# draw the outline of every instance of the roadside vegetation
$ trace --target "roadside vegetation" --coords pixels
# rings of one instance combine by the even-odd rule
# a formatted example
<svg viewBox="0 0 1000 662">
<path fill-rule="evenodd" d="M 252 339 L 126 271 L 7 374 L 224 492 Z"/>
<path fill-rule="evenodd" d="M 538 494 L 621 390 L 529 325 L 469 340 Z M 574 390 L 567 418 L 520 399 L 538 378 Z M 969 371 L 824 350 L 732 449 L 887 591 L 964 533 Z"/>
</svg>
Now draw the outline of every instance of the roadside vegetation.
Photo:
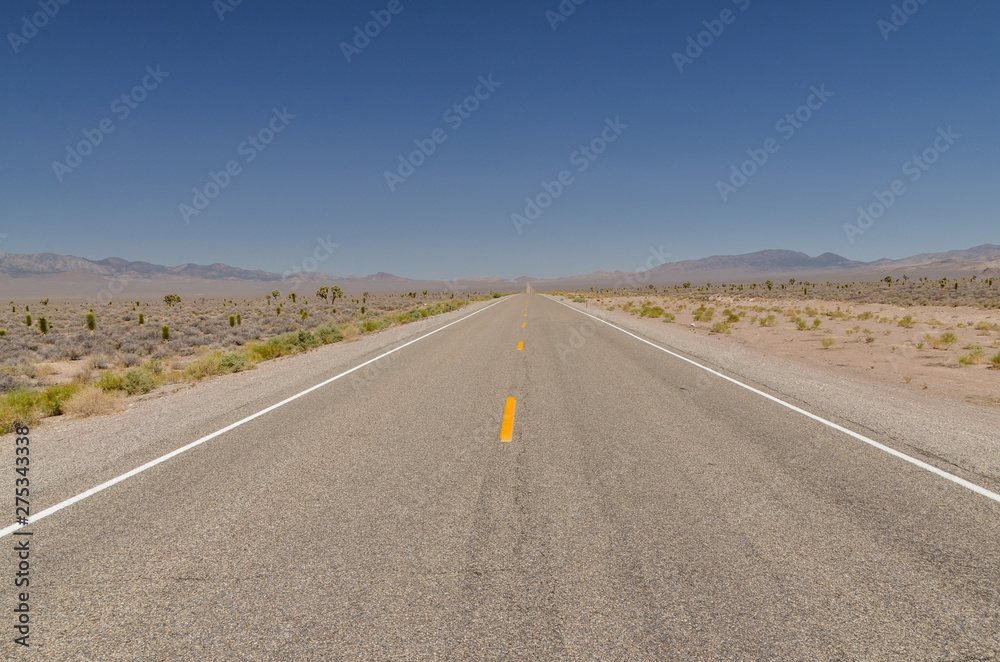
<svg viewBox="0 0 1000 662">
<path fill-rule="evenodd" d="M 351 340 L 386 328 L 457 310 L 468 301 L 502 296 L 494 293 L 455 300 L 452 293 L 394 295 L 346 297 L 336 288 L 321 288 L 314 299 L 272 291 L 262 300 L 199 300 L 186 303 L 177 295 L 169 295 L 161 302 L 118 302 L 95 309 L 83 305 L 38 303 L 48 313 L 33 325 L 24 318 L 33 304 L 8 304 L 0 323 L 6 333 L 0 333 L 0 434 L 8 433 L 19 424 L 33 424 L 42 418 L 67 414 L 89 416 L 118 411 L 127 397 L 143 395 L 167 384 L 191 383 L 216 376 L 251 370 L 260 362 L 301 353 L 324 345 Z M 71 376 L 56 370 L 72 364 Z M 294 315 L 282 308 L 294 302 Z M 284 304 L 267 305 L 284 298 Z"/>
<path fill-rule="evenodd" d="M 564 299 L 588 303 L 591 307 L 675 323 L 696 332 L 739 337 L 740 344 L 757 345 L 766 353 L 816 354 L 817 360 L 848 370 L 858 367 L 875 374 L 884 372 L 886 380 L 925 389 L 945 382 L 966 384 L 969 389 L 996 389 L 1000 379 L 1000 283 L 991 278 L 974 277 L 963 280 L 886 278 L 879 281 L 843 283 L 786 282 L 691 284 L 601 289 L 556 293 Z M 797 352 L 790 349 L 804 343 Z"/>
</svg>

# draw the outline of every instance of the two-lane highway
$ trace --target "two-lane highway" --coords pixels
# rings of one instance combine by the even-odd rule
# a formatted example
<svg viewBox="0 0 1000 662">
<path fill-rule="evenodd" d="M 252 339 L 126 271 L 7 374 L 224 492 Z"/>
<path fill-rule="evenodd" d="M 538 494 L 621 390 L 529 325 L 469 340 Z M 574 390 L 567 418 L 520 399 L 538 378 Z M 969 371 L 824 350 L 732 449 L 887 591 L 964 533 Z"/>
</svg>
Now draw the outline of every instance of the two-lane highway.
<svg viewBox="0 0 1000 662">
<path fill-rule="evenodd" d="M 520 293 L 32 524 L 38 540 L 37 644 L 28 654 L 53 659 L 133 660 L 544 659 L 630 660 L 669 659 L 987 659 L 1000 651 L 1000 504 L 664 352 L 546 296 Z M 193 442 L 180 427 L 177 448 Z"/>
</svg>

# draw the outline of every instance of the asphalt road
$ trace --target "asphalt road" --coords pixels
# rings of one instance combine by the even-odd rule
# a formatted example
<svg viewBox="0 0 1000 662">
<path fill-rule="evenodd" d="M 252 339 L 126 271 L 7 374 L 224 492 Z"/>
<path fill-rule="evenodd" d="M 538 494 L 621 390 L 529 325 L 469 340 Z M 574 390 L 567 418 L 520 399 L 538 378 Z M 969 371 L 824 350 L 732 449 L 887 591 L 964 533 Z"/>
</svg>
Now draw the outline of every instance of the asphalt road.
<svg viewBox="0 0 1000 662">
<path fill-rule="evenodd" d="M 32 649 L 18 651 L 4 622 L 3 659 L 128 660 L 384 660 L 407 659 L 626 660 L 994 659 L 1000 647 L 1000 504 L 681 361 L 539 294 L 508 297 L 486 310 L 33 524 L 37 581 Z M 499 440 L 507 399 L 516 398 L 511 442 Z M 211 432 L 176 423 L 176 448 Z"/>
</svg>

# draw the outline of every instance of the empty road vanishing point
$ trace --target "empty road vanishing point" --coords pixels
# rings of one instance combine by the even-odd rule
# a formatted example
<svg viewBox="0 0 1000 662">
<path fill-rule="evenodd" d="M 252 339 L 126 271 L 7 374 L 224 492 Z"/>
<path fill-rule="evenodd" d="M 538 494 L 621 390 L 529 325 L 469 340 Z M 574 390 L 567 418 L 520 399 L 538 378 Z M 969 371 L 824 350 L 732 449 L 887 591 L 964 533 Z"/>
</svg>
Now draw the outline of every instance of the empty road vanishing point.
<svg viewBox="0 0 1000 662">
<path fill-rule="evenodd" d="M 294 388 L 277 383 L 250 406 L 242 402 L 196 420 L 155 420 L 166 440 L 116 458 L 94 475 L 47 482 L 31 524 L 33 552 L 32 658 L 70 660 L 360 660 L 435 659 L 552 660 L 952 660 L 993 659 L 1000 649 L 1000 502 L 996 486 L 958 468 L 925 464 L 894 441 L 819 415 L 800 403 L 706 365 L 660 343 L 591 316 L 586 309 L 529 290 L 428 321 L 419 334 L 360 356 Z M 313 367 L 362 342 L 309 353 Z M 0 531 L 5 549 L 15 545 L 17 525 Z"/>
</svg>

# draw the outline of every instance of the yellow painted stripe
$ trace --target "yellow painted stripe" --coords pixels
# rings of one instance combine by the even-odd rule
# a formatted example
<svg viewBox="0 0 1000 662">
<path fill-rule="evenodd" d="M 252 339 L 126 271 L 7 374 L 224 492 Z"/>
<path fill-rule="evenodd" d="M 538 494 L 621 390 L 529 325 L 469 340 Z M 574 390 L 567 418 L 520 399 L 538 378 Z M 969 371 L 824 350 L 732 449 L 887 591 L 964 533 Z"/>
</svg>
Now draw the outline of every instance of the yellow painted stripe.
<svg viewBox="0 0 1000 662">
<path fill-rule="evenodd" d="M 512 441 L 513 426 L 516 401 L 514 397 L 508 397 L 506 403 L 500 435 L 501 442 L 508 442 Z"/>
<path fill-rule="evenodd" d="M 522 327 L 525 327 L 526 326 L 526 322 L 523 322 L 522 325 Z"/>
<path fill-rule="evenodd" d="M 523 350 L 523 341 L 520 341 L 518 344 L 518 351 Z"/>
</svg>

